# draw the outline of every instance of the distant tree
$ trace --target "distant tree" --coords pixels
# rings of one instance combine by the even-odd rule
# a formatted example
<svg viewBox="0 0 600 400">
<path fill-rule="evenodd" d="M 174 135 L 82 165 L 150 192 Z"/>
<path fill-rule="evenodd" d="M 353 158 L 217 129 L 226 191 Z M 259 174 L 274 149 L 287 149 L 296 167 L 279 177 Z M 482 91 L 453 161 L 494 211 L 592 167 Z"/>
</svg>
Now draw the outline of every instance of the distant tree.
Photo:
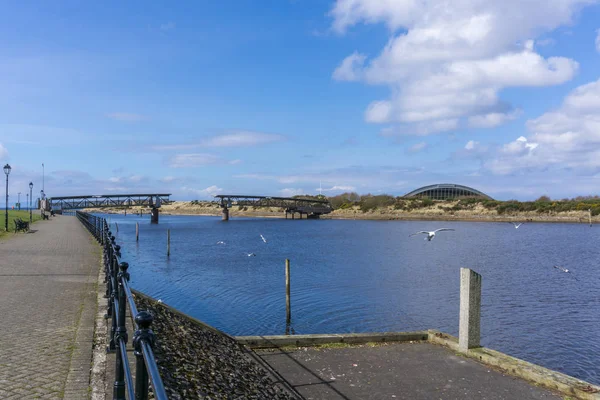
<svg viewBox="0 0 600 400">
<path fill-rule="evenodd" d="M 549 202 L 551 201 L 550 197 L 547 196 L 547 195 L 543 195 L 539 197 L 536 201 L 537 202 Z"/>
</svg>

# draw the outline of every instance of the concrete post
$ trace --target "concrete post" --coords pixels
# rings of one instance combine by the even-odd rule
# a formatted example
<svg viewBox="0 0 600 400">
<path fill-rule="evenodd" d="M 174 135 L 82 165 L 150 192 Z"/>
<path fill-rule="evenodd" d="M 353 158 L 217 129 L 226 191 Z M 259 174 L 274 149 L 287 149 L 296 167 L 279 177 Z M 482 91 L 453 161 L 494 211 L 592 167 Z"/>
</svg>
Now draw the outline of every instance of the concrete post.
<svg viewBox="0 0 600 400">
<path fill-rule="evenodd" d="M 151 210 L 151 223 L 158 223 L 159 221 L 159 209 L 154 207 Z"/>
<path fill-rule="evenodd" d="M 229 209 L 225 206 L 224 205 L 222 212 L 222 221 L 228 221 L 229 219 Z"/>
<path fill-rule="evenodd" d="M 480 347 L 480 320 L 481 298 L 481 289 L 482 279 L 481 275 L 467 268 L 461 268 L 460 291 L 460 306 L 459 329 L 459 350 L 465 353 L 468 349 Z"/>
</svg>

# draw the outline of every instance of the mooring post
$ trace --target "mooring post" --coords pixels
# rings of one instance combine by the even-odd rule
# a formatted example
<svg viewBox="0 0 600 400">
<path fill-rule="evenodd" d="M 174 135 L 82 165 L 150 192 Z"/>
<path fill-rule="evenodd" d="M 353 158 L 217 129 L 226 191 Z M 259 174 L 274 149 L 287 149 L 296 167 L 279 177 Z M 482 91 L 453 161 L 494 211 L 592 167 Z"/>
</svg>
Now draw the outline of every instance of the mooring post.
<svg viewBox="0 0 600 400">
<path fill-rule="evenodd" d="M 589 226 L 592 227 L 592 211 L 591 209 L 587 210 L 589 211 Z"/>
<path fill-rule="evenodd" d="M 482 278 L 480 274 L 467 268 L 461 268 L 460 277 L 460 306 L 459 329 L 459 351 L 464 352 L 472 348 L 480 347 L 480 321 L 481 299 L 481 292 Z"/>
<path fill-rule="evenodd" d="M 115 224 L 117 234 L 119 231 L 118 227 L 118 223 L 116 221 Z"/>
<path fill-rule="evenodd" d="M 168 229 L 167 232 L 167 256 L 170 256 L 170 229 Z"/>
<path fill-rule="evenodd" d="M 136 242 L 139 241 L 139 224 L 140 223 L 136 222 Z"/>
<path fill-rule="evenodd" d="M 286 291 L 286 322 L 288 325 L 291 321 L 291 306 L 290 283 L 290 260 L 286 258 L 285 263 L 285 269 Z"/>
</svg>

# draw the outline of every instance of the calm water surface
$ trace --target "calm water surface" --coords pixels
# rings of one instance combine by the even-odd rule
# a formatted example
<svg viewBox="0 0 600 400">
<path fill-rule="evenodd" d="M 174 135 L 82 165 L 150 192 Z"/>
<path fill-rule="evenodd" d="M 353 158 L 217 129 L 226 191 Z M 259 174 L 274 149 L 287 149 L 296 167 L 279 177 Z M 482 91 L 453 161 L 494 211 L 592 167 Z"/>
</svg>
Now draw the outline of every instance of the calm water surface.
<svg viewBox="0 0 600 400">
<path fill-rule="evenodd" d="M 598 264 L 599 227 L 590 228 L 583 224 L 525 224 L 518 229 L 507 223 L 436 222 L 328 220 L 234 219 L 226 223 L 215 217 L 161 215 L 160 225 L 151 225 L 148 217 L 109 215 L 113 231 L 122 247 L 123 260 L 130 262 L 132 286 L 232 335 L 285 334 L 285 258 L 291 259 L 292 328 L 297 333 L 332 333 L 418 330 L 432 328 L 458 335 L 459 267 L 469 267 L 483 275 L 482 324 L 482 345 L 600 385 L 600 312 L 600 275 Z M 440 232 L 431 243 L 408 234 L 421 230 L 433 230 L 441 227 L 455 228 L 456 232 Z M 166 256 L 166 229 L 171 229 L 171 257 Z M 135 222 L 140 222 L 140 242 L 135 241 Z M 555 269 L 554 265 L 564 266 L 574 273 L 568 274 Z M 114 222 L 119 224 L 119 233 L 115 232 Z M 269 241 L 263 244 L 260 233 Z"/>
</svg>

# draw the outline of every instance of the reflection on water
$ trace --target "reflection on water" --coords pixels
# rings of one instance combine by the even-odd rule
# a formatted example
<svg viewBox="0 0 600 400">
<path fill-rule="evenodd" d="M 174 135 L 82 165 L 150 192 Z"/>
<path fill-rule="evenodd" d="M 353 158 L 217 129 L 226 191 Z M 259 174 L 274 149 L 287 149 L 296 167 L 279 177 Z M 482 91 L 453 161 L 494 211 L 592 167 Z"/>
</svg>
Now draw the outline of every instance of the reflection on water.
<svg viewBox="0 0 600 400">
<path fill-rule="evenodd" d="M 117 240 L 122 246 L 123 259 L 129 262 L 134 287 L 232 335 L 282 334 L 291 329 L 297 334 L 390 331 L 405 331 L 434 328 L 456 335 L 458 330 L 459 290 L 459 267 L 470 267 L 483 276 L 482 303 L 482 345 L 596 383 L 600 383 L 600 346 L 597 336 L 600 326 L 598 307 L 600 299 L 597 247 L 600 229 L 582 224 L 525 224 L 517 230 L 509 223 L 297 220 L 267 219 L 234 219 L 225 223 L 216 217 L 171 216 L 161 215 L 160 225 L 151 225 L 148 217 L 111 215 L 111 222 L 120 224 Z M 291 259 L 292 324 L 285 326 L 285 258 Z M 452 227 L 455 232 L 441 232 L 430 243 L 421 236 L 408 237 L 412 232 Z M 171 229 L 171 257 L 166 256 L 166 229 Z M 140 222 L 140 242 L 135 242 L 135 222 Z M 573 274 L 562 273 L 554 264 L 568 268 Z"/>
</svg>

